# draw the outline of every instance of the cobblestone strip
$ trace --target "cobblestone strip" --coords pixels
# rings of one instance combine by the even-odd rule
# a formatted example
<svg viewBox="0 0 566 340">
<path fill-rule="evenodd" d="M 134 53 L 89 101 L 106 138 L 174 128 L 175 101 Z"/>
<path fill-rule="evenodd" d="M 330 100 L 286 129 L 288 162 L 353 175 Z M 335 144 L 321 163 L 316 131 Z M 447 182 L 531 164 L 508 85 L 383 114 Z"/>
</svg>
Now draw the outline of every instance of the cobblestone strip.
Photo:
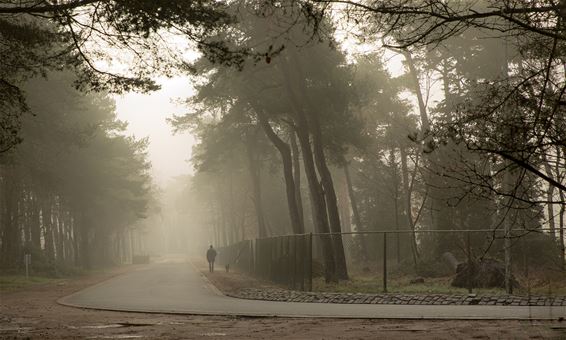
<svg viewBox="0 0 566 340">
<path fill-rule="evenodd" d="M 492 295 L 477 295 L 473 294 L 465 295 L 428 294 L 430 295 L 404 294 L 373 294 L 351 293 L 337 293 L 307 292 L 278 289 L 269 289 L 245 288 L 226 295 L 245 299 L 290 302 L 325 303 L 356 304 L 389 304 L 412 305 L 491 305 L 514 306 L 566 306 L 566 296 L 556 296 L 552 297 L 544 296 L 531 296 L 530 298 L 525 296 L 503 295 L 494 296 Z"/>
</svg>

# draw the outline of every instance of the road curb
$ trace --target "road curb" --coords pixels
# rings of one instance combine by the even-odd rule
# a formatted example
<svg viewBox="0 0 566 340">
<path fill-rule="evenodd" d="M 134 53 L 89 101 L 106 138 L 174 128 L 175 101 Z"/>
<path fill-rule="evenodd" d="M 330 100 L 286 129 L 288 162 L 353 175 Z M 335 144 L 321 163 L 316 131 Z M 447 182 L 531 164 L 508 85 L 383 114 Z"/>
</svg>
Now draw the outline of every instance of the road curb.
<svg viewBox="0 0 566 340">
<path fill-rule="evenodd" d="M 213 292 L 214 293 L 219 296 L 227 296 L 219 290 L 206 276 L 205 274 L 201 272 L 191 260 L 188 260 L 189 263 L 193 268 L 201 277 L 206 284 Z"/>
</svg>

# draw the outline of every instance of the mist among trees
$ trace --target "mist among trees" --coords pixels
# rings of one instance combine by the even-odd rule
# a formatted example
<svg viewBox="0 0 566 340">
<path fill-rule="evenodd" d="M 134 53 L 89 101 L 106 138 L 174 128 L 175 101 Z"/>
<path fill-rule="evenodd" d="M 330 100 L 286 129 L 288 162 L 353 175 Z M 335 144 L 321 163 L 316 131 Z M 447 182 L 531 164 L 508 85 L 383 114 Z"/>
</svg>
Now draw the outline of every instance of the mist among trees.
<svg viewBox="0 0 566 340">
<path fill-rule="evenodd" d="M 504 262 L 508 292 L 513 261 L 525 252 L 545 254 L 538 260 L 562 273 L 565 269 L 566 119 L 565 1 L 293 1 L 270 2 L 86 1 L 0 3 L 0 129 L 0 239 L 2 268 L 19 269 L 24 252 L 35 254 L 48 270 L 131 261 L 132 255 L 143 248 L 135 243 L 167 224 L 183 237 L 164 242 L 160 250 L 229 245 L 244 240 L 294 234 L 337 234 L 345 232 L 402 231 L 393 237 L 392 258 L 423 275 L 433 270 L 443 254 L 463 249 L 465 230 L 491 230 L 493 237 L 473 236 L 474 258 L 493 257 Z M 187 114 L 168 117 L 173 132 L 191 132 L 199 142 L 193 147 L 192 174 L 176 178 L 170 187 L 159 189 L 152 184 L 147 157 L 147 140 L 124 136 L 125 123 L 117 120 L 112 95 L 126 91 L 151 91 L 158 88 L 151 76 L 189 75 L 197 94 L 183 99 Z M 375 258 L 376 246 L 356 237 L 346 250 L 342 237 L 328 236 L 320 244 L 326 282 L 350 279 L 350 256 L 360 261 Z M 461 229 L 461 233 L 421 233 Z"/>
</svg>

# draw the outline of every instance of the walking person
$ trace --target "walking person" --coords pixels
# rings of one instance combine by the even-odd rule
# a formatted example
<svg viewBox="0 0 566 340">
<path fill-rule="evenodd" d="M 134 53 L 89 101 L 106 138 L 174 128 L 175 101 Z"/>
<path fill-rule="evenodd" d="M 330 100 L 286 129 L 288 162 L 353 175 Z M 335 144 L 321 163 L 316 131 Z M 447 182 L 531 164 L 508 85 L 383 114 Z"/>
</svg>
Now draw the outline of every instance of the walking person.
<svg viewBox="0 0 566 340">
<path fill-rule="evenodd" d="M 207 251 L 206 255 L 209 265 L 209 270 L 211 273 L 214 272 L 214 263 L 217 253 L 215 249 L 214 249 L 212 245 L 210 245 L 210 247 Z"/>
</svg>

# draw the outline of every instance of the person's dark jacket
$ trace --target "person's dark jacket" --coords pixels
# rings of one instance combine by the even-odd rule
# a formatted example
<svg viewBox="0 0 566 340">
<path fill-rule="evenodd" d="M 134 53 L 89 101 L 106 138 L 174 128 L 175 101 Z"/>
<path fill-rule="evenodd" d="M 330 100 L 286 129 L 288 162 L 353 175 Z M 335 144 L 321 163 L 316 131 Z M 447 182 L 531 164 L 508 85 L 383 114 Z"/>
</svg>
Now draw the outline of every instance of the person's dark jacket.
<svg viewBox="0 0 566 340">
<path fill-rule="evenodd" d="M 216 250 L 212 248 L 209 248 L 206 255 L 207 257 L 208 262 L 214 262 L 217 254 Z"/>
</svg>

